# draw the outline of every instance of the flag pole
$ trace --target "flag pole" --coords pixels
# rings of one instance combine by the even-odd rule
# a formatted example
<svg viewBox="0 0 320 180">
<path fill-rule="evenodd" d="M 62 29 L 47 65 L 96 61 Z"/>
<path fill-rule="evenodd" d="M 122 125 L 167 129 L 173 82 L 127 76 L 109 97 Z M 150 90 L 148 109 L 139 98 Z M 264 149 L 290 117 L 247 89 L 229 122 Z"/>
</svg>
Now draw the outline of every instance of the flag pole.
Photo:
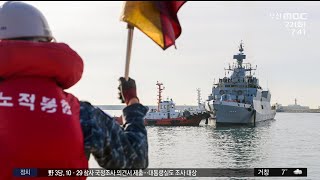
<svg viewBox="0 0 320 180">
<path fill-rule="evenodd" d="M 126 61 L 125 68 L 125 78 L 128 82 L 129 76 L 129 70 L 130 64 L 131 52 L 132 48 L 133 34 L 134 27 L 132 25 L 128 24 L 127 27 L 128 31 L 127 44 Z"/>
</svg>

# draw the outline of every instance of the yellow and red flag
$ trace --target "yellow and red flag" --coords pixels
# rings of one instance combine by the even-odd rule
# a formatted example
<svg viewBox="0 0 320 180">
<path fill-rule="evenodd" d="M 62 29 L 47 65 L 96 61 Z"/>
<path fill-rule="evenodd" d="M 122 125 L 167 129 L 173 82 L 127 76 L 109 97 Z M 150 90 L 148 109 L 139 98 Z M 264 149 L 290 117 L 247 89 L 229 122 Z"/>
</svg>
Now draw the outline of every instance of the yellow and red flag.
<svg viewBox="0 0 320 180">
<path fill-rule="evenodd" d="M 164 50 L 171 46 L 171 45 L 175 45 L 175 40 L 180 36 L 181 32 L 181 27 L 178 19 L 177 14 L 180 8 L 186 1 L 126 1 L 124 5 L 123 14 L 122 12 L 121 20 L 139 29 L 149 37 L 156 43 Z"/>
</svg>

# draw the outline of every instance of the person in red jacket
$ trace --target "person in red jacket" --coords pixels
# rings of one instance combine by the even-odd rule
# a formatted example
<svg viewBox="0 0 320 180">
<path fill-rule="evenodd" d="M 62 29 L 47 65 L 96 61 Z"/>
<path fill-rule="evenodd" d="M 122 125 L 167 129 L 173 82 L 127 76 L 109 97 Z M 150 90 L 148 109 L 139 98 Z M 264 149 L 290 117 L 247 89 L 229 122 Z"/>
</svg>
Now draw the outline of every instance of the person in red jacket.
<svg viewBox="0 0 320 180">
<path fill-rule="evenodd" d="M 88 168 L 88 161 L 90 154 L 94 156 L 100 166 L 109 169 L 143 169 L 148 167 L 148 149 L 147 134 L 143 119 L 148 109 L 139 102 L 136 91 L 136 85 L 133 79 L 126 80 L 120 77 L 120 98 L 128 105 L 123 109 L 124 125 L 120 126 L 116 121 L 101 110 L 87 102 L 80 101 L 73 95 L 64 91 L 78 82 L 81 78 L 83 70 L 83 63 L 81 57 L 66 44 L 55 42 L 47 22 L 42 13 L 33 6 L 20 2 L 6 2 L 0 9 L 0 147 L 0 179 L 15 179 L 13 172 L 17 168 Z M 76 179 L 86 179 L 77 177 Z"/>
</svg>

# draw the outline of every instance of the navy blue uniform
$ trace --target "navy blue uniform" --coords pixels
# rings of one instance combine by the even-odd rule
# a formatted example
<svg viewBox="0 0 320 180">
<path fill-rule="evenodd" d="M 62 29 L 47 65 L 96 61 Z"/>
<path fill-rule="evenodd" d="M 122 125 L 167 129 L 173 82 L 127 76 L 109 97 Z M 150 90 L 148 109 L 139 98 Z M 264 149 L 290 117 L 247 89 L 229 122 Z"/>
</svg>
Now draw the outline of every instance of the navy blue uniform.
<svg viewBox="0 0 320 180">
<path fill-rule="evenodd" d="M 133 104 L 123 109 L 123 117 L 126 122 L 122 127 L 111 117 L 98 108 L 93 106 L 87 102 L 80 102 L 80 120 L 83 132 L 86 156 L 89 158 L 91 153 L 93 155 L 100 166 L 106 169 L 145 169 L 148 165 L 148 151 L 147 132 L 144 123 L 144 117 L 149 109 L 141 104 Z"/>
</svg>

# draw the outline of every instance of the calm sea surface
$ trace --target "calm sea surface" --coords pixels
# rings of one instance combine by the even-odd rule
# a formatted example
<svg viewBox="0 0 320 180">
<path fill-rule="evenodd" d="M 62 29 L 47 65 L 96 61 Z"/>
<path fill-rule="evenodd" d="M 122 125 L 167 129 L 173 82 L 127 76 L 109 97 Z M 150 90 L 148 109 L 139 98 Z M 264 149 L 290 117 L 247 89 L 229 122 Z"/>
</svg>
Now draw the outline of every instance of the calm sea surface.
<svg viewBox="0 0 320 180">
<path fill-rule="evenodd" d="M 277 113 L 275 120 L 260 123 L 255 127 L 217 127 L 214 125 L 205 125 L 203 120 L 199 127 L 147 127 L 149 144 L 149 168 L 253 168 L 264 167 L 293 168 L 297 167 L 304 168 L 308 168 L 308 177 L 304 178 L 259 178 L 261 179 L 320 179 L 320 113 Z M 89 162 L 91 168 L 98 168 L 98 165 L 92 157 Z M 112 115 L 119 115 L 121 111 L 106 111 Z M 229 179 L 227 178 L 192 178 L 195 179 Z M 106 178 L 88 178 L 89 180 L 94 179 L 108 179 Z M 133 180 L 138 178 L 129 178 Z M 253 180 L 258 178 L 249 178 Z"/>
</svg>

